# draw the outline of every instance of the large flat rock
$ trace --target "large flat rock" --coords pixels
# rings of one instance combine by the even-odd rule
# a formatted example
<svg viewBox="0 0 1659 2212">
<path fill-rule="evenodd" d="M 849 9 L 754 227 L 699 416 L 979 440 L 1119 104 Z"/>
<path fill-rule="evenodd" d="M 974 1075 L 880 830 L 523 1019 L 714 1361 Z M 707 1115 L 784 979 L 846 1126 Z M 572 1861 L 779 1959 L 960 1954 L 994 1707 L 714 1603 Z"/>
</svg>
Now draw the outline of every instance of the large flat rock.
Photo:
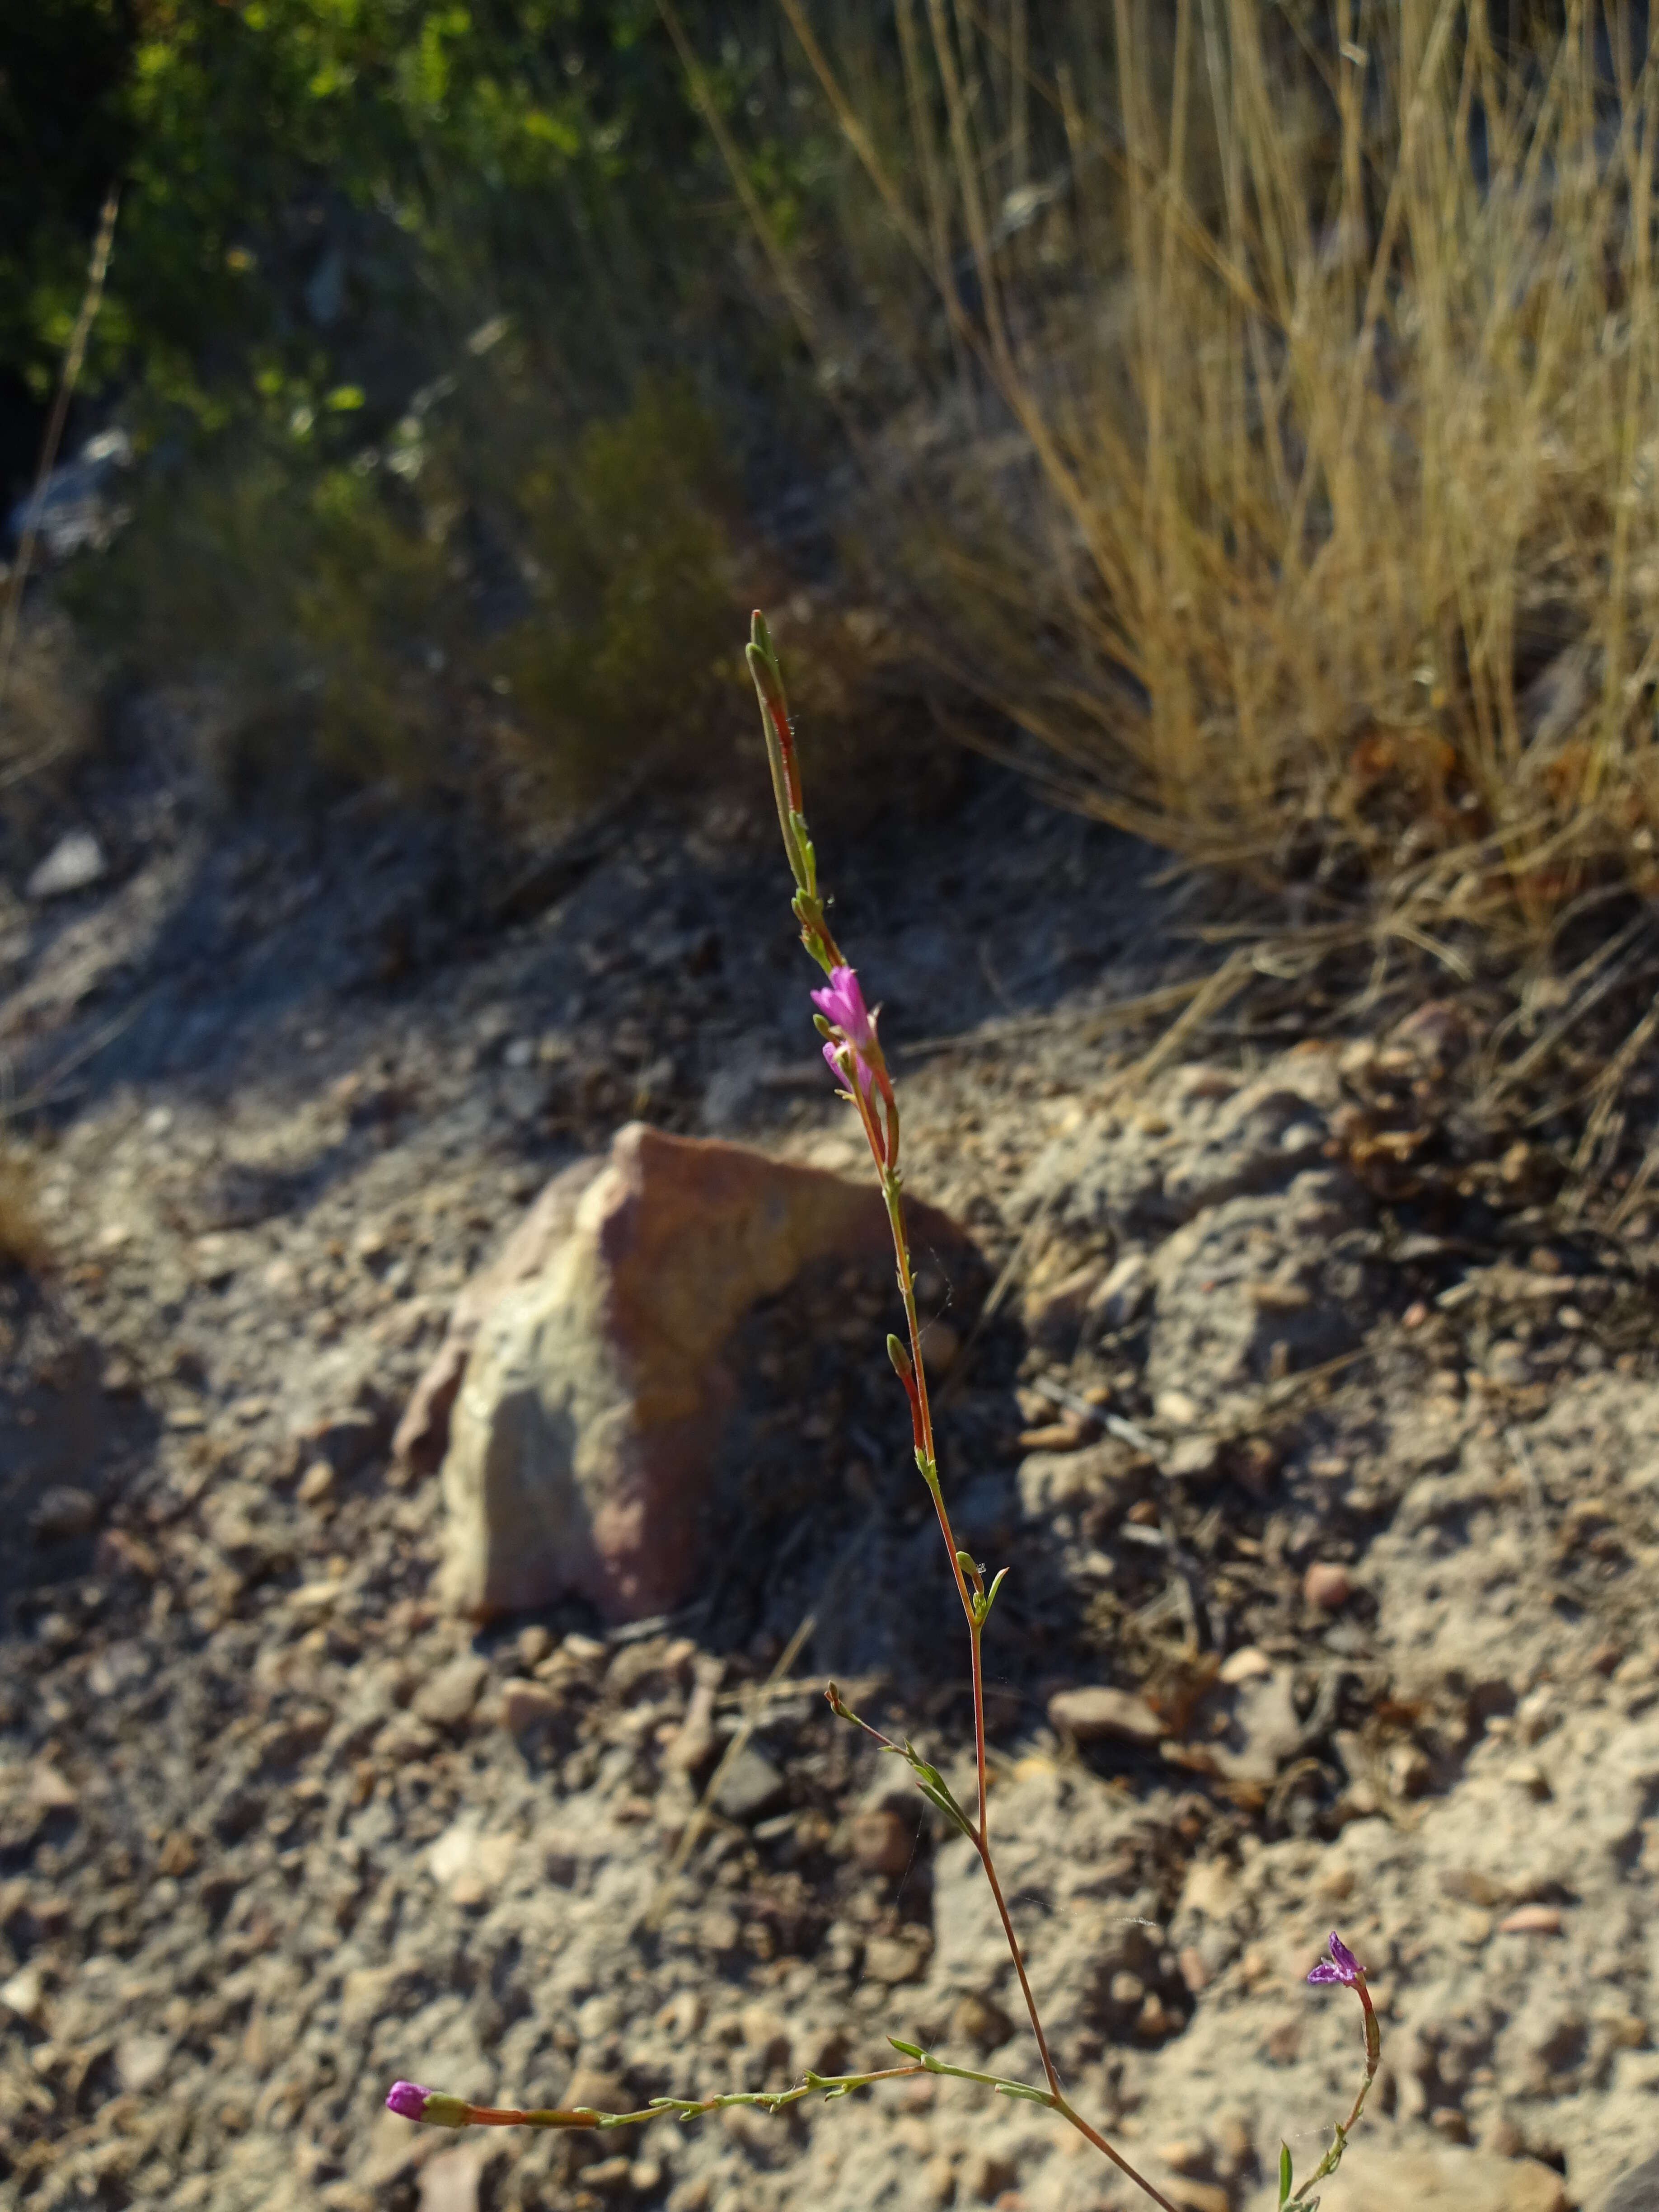
<svg viewBox="0 0 1659 2212">
<path fill-rule="evenodd" d="M 535 1232 L 515 1241 L 512 1266 L 495 1265 L 485 1294 L 465 1293 L 461 1310 L 467 1334 L 442 1472 L 448 1518 L 442 1589 L 449 1602 L 480 1618 L 580 1595 L 613 1623 L 670 1610 L 691 1594 L 701 1567 L 699 1537 L 715 1451 L 737 1391 L 720 1353 L 733 1328 L 759 1298 L 781 1291 L 810 1263 L 830 1258 L 876 1258 L 890 1247 L 886 1213 L 875 1186 L 784 1162 L 736 1144 L 680 1138 L 635 1123 L 621 1129 L 598 1172 L 552 1187 L 532 1214 Z M 961 1244 L 962 1232 L 931 1208 L 911 1206 L 913 1234 L 929 1244 Z"/>
</svg>

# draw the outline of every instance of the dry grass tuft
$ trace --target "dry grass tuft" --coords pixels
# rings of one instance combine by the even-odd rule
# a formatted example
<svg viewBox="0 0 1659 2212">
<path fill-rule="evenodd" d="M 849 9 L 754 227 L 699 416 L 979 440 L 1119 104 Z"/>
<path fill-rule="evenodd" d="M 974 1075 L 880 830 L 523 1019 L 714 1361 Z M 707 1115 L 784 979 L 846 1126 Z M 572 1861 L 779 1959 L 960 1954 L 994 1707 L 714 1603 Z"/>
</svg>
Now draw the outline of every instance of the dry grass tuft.
<svg viewBox="0 0 1659 2212">
<path fill-rule="evenodd" d="M 1536 939 L 1589 885 L 1659 890 L 1659 307 L 1651 207 L 1659 75 L 1619 0 L 1568 9 L 1565 34 L 1485 0 L 1346 0 L 1266 10 L 1249 0 L 1075 0 L 1066 10 L 899 0 L 892 56 L 842 8 L 819 43 L 802 0 L 780 0 L 865 191 L 842 194 L 846 255 L 865 282 L 864 349 L 874 328 L 919 404 L 877 434 L 890 553 L 928 614 L 935 651 L 957 675 L 1042 744 L 1049 781 L 1071 801 L 1188 855 L 1304 887 L 1314 913 L 1382 897 L 1393 911 Z M 850 349 L 857 313 L 814 307 L 819 350 Z M 920 264 L 937 307 L 933 319 L 889 312 Z"/>
</svg>

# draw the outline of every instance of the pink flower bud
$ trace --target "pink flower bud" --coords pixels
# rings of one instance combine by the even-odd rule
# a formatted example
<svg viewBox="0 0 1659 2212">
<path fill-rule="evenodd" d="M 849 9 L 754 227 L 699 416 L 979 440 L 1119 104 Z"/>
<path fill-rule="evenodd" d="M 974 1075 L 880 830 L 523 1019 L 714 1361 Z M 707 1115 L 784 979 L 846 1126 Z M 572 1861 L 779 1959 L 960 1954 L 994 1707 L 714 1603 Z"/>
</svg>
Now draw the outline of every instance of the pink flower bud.
<svg viewBox="0 0 1659 2212">
<path fill-rule="evenodd" d="M 1319 1962 L 1310 1972 L 1307 1978 L 1310 1984 L 1340 1983 L 1353 1985 L 1364 1974 L 1354 1955 L 1334 1930 L 1329 1938 L 1330 1960 Z"/>
</svg>

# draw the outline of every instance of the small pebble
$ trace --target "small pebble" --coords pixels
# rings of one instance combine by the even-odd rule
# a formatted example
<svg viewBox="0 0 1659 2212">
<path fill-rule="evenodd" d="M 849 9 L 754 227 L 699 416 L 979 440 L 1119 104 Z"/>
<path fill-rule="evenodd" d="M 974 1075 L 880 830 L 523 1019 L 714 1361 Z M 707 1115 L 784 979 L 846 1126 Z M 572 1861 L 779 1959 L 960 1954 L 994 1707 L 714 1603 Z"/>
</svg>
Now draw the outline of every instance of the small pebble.
<svg viewBox="0 0 1659 2212">
<path fill-rule="evenodd" d="M 336 1476 L 334 1468 L 327 1461 L 320 1458 L 311 1462 L 301 1477 L 296 1493 L 301 1502 L 308 1504 L 317 1504 L 327 1498 L 335 1486 Z"/>
<path fill-rule="evenodd" d="M 973 2042 L 982 2051 L 989 2051 L 1006 2042 L 1013 2033 L 1013 2025 L 1007 2014 L 994 2000 L 981 1993 L 969 1991 L 959 1998 L 951 2014 L 951 2033 L 952 2039 Z"/>
<path fill-rule="evenodd" d="M 503 1685 L 501 1699 L 501 1714 L 503 1725 L 511 1735 L 524 1735 L 550 1725 L 561 1711 L 561 1699 L 544 1684 L 513 1678 Z"/>
<path fill-rule="evenodd" d="M 466 1653 L 448 1662 L 424 1680 L 412 1699 L 411 1710 L 419 1719 L 437 1727 L 456 1727 L 465 1721 L 476 1702 L 489 1671 L 486 1662 L 476 1654 Z"/>
<path fill-rule="evenodd" d="M 1557 1936 L 1562 1929 L 1562 1914 L 1558 1907 L 1537 1904 L 1522 1905 L 1506 1916 L 1499 1923 L 1500 1932 L 1506 1934 Z"/>
<path fill-rule="evenodd" d="M 1016 2170 L 1006 2158 L 981 2148 L 969 2151 L 961 2163 L 959 2179 L 965 2194 L 982 2203 L 991 2203 L 1018 2179 Z"/>
<path fill-rule="evenodd" d="M 1303 1588 L 1305 1601 L 1320 1610 L 1333 1613 L 1339 1611 L 1352 1595 L 1353 1586 L 1347 1568 L 1339 1562 L 1316 1561 L 1310 1564 L 1304 1573 Z"/>
<path fill-rule="evenodd" d="M 1176 2172 L 1184 2175 L 1200 2174 L 1211 2162 L 1211 2153 L 1208 2145 L 1200 2140 L 1182 2138 L 1168 2142 L 1159 2147 L 1158 2155 Z"/>
<path fill-rule="evenodd" d="M 912 1862 L 917 1848 L 917 1826 L 895 1810 L 884 1807 L 857 1814 L 850 1822 L 848 1833 L 854 1859 L 864 1871 L 892 1878 L 902 1875 Z"/>
<path fill-rule="evenodd" d="M 97 1502 L 88 1491 L 71 1486 L 47 1487 L 41 1494 L 30 1516 L 30 1529 L 39 1542 L 48 1543 L 76 1539 L 90 1533 L 96 1523 L 98 1513 Z"/>
<path fill-rule="evenodd" d="M 1209 1984 L 1210 1974 L 1202 1954 L 1196 1946 L 1188 1946 L 1180 1952 L 1177 1965 L 1183 1983 L 1190 1994 L 1198 1995 Z"/>
<path fill-rule="evenodd" d="M 1167 1724 L 1145 1699 L 1131 1692 L 1105 1686 L 1091 1685 L 1056 1692 L 1048 1701 L 1048 1717 L 1057 1734 L 1082 1744 L 1109 1740 L 1143 1747 L 1156 1744 L 1170 1733 Z"/>
</svg>

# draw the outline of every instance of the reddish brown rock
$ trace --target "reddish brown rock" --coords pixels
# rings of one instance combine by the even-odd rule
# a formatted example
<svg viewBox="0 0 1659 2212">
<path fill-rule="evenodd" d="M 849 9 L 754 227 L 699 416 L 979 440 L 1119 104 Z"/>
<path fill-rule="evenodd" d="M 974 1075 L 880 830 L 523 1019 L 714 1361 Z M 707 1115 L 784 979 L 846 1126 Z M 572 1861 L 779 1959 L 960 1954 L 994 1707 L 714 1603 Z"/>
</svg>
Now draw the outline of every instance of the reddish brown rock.
<svg viewBox="0 0 1659 2212">
<path fill-rule="evenodd" d="M 417 1383 L 392 1439 L 393 1459 L 417 1473 L 429 1473 L 439 1468 L 447 1447 L 452 1410 L 482 1322 L 508 1291 L 538 1276 L 571 1233 L 577 1202 L 606 1163 L 599 1157 L 575 1162 L 547 1184 L 495 1257 L 469 1280 L 459 1295 L 444 1340 Z"/>
<path fill-rule="evenodd" d="M 608 1159 L 579 1182 L 573 1169 L 544 1193 L 528 1222 L 482 1283 L 464 1293 L 460 1321 L 473 1332 L 453 1413 L 442 1476 L 449 1517 L 442 1587 L 450 1603 L 481 1618 L 580 1595 L 614 1623 L 672 1609 L 690 1593 L 700 1567 L 697 1540 L 716 1445 L 737 1392 L 720 1353 L 734 1327 L 757 1299 L 782 1291 L 810 1262 L 876 1256 L 889 1249 L 886 1217 L 875 1186 L 775 1160 L 733 1143 L 683 1139 L 634 1123 L 617 1133 Z M 924 1246 L 961 1245 L 962 1235 L 942 1214 L 912 1205 L 912 1231 Z M 441 1387 L 434 1370 L 420 1432 L 428 1444 Z M 401 1431 L 408 1455 L 418 1425 L 413 1406 Z"/>
</svg>

